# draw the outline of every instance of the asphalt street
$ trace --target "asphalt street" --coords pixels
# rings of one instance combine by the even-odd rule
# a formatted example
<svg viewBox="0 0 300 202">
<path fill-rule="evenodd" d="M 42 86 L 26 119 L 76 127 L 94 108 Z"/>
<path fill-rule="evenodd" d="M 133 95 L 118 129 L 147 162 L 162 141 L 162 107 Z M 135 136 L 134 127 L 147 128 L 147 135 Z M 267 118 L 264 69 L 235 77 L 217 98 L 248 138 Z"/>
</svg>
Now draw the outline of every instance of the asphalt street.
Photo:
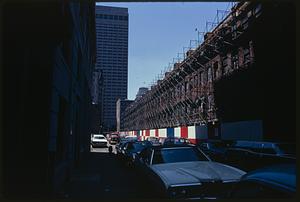
<svg viewBox="0 0 300 202">
<path fill-rule="evenodd" d="M 128 168 L 117 158 L 115 154 L 108 154 L 108 148 L 91 148 L 90 158 L 78 168 L 72 172 L 70 182 L 66 185 L 65 194 L 65 198 L 76 199 L 141 199 L 154 198 L 151 195 L 151 188 L 146 183 L 142 177 L 138 175 L 133 169 Z"/>
</svg>

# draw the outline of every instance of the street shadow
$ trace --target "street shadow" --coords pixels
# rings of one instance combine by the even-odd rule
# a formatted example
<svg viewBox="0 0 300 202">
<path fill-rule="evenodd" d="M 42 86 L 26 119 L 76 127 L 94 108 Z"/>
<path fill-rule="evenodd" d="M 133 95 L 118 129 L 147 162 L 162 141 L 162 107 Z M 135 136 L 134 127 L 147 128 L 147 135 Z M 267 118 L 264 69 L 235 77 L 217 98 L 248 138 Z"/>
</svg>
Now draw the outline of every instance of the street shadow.
<svg viewBox="0 0 300 202">
<path fill-rule="evenodd" d="M 98 199 L 96 200 L 105 199 L 136 199 L 134 198 L 143 199 L 151 198 L 151 193 L 149 193 L 150 188 L 145 181 L 143 176 L 138 175 L 135 169 L 127 167 L 124 162 L 113 153 L 109 153 L 107 148 L 92 148 L 88 160 L 81 164 L 80 168 L 73 172 L 70 182 L 66 190 L 69 199 Z"/>
</svg>

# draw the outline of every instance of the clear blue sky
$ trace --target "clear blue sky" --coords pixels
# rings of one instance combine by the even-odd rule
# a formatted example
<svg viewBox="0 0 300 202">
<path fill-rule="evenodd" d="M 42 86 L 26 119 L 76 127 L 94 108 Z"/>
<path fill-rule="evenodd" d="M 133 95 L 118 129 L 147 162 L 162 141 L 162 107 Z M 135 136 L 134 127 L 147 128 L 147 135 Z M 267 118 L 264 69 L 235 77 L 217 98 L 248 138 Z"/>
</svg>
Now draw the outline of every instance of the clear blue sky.
<svg viewBox="0 0 300 202">
<path fill-rule="evenodd" d="M 123 3 L 96 3 L 103 6 L 128 7 L 129 19 L 129 39 L 128 62 L 128 99 L 134 99 L 139 87 L 149 87 L 150 84 L 157 76 L 178 54 L 183 52 L 183 47 L 189 46 L 190 40 L 197 40 L 197 35 L 196 28 L 200 31 L 204 31 L 206 26 L 206 21 L 213 22 L 217 14 L 217 10 L 228 10 L 231 6 L 230 2 L 175 2 L 161 3 L 143 2 L 137 3 L 133 2 Z"/>
</svg>

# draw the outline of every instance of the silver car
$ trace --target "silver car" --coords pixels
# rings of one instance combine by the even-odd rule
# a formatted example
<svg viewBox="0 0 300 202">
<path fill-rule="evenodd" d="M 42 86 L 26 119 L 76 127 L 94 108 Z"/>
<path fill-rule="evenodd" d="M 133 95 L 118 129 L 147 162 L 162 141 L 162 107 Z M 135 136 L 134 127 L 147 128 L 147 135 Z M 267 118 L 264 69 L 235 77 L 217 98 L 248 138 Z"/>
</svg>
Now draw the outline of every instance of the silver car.
<svg viewBox="0 0 300 202">
<path fill-rule="evenodd" d="M 179 146 L 157 146 L 144 149 L 139 155 L 139 159 L 136 163 L 136 167 L 149 179 L 155 189 L 162 195 L 169 198 L 196 199 L 220 198 L 221 195 L 228 189 L 243 176 L 245 172 L 236 168 L 220 163 L 211 161 L 199 148 L 189 145 L 183 145 Z"/>
</svg>

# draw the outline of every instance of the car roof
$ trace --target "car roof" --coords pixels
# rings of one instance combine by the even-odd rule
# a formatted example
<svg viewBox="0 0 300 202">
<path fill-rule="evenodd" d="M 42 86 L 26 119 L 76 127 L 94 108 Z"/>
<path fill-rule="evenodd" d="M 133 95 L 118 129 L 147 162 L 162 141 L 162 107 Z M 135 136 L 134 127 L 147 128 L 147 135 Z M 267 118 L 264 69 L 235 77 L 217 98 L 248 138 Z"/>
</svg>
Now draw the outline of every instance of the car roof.
<svg viewBox="0 0 300 202">
<path fill-rule="evenodd" d="M 173 145 L 154 145 L 150 148 L 157 149 L 172 148 L 188 148 L 186 147 L 193 148 L 197 146 L 190 144 L 183 144 L 175 145 L 171 144 Z"/>
<path fill-rule="evenodd" d="M 150 136 L 148 137 L 147 138 L 147 139 L 152 138 L 158 139 L 160 137 Z"/>
<path fill-rule="evenodd" d="M 241 180 L 244 181 L 244 180 L 257 181 L 267 184 L 271 184 L 271 185 L 279 187 L 289 191 L 294 192 L 296 191 L 296 165 L 294 164 L 278 164 L 280 165 L 276 165 L 263 168 L 253 171 L 250 172 L 244 175 Z"/>
<path fill-rule="evenodd" d="M 167 137 L 164 139 L 186 139 L 188 138 L 180 137 Z"/>
<path fill-rule="evenodd" d="M 209 139 L 205 140 L 201 140 L 199 143 L 201 144 L 202 143 L 234 143 L 237 141 L 233 140 L 228 140 L 214 139 Z"/>
<path fill-rule="evenodd" d="M 255 147 L 260 146 L 267 147 L 271 147 L 275 146 L 276 143 L 272 142 L 264 142 L 248 141 L 237 141 L 234 145 L 234 146 L 241 147 Z"/>
<path fill-rule="evenodd" d="M 296 144 L 292 142 L 287 142 L 271 141 L 254 141 L 240 140 L 236 140 L 238 141 L 234 141 L 238 144 L 238 143 L 243 144 Z"/>
<path fill-rule="evenodd" d="M 93 134 L 94 138 L 96 136 L 103 136 L 104 138 L 104 135 L 100 134 Z"/>
<path fill-rule="evenodd" d="M 136 139 L 132 139 L 126 138 L 128 139 L 122 139 L 121 138 L 120 143 L 135 142 L 138 141 Z"/>
</svg>

